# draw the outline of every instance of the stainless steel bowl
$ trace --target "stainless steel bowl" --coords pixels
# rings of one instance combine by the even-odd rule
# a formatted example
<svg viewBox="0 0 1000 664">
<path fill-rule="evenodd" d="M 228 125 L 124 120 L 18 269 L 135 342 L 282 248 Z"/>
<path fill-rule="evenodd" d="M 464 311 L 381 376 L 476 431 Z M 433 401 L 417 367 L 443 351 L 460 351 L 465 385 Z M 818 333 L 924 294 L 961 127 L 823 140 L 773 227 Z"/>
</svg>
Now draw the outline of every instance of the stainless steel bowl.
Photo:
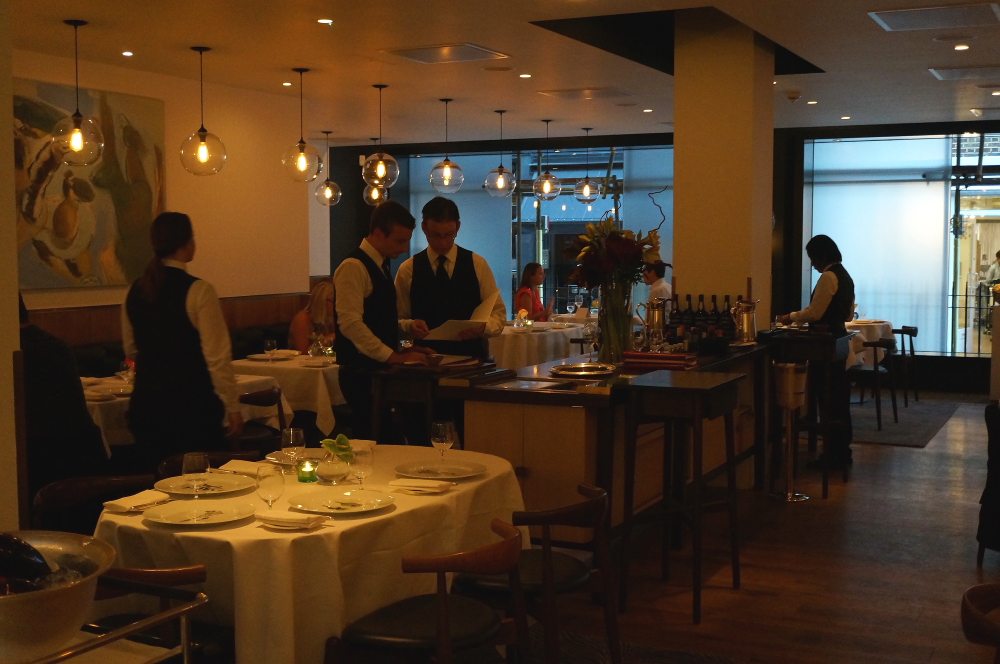
<svg viewBox="0 0 1000 664">
<path fill-rule="evenodd" d="M 86 572 L 83 578 L 67 585 L 0 597 L 0 657 L 5 662 L 21 662 L 30 661 L 53 652 L 66 644 L 78 632 L 85 621 L 93 603 L 98 577 L 112 565 L 116 554 L 114 548 L 106 543 L 89 536 L 61 532 L 28 530 L 11 533 L 37 548 L 50 564 L 54 563 Z"/>
</svg>

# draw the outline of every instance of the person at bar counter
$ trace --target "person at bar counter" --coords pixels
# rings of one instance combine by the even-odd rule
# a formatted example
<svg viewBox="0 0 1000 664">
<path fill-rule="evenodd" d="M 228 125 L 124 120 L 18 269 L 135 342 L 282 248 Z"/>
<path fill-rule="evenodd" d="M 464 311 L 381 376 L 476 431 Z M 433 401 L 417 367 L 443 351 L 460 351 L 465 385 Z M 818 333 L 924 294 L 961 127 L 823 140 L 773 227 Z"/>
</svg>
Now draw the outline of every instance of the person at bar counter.
<svg viewBox="0 0 1000 664">
<path fill-rule="evenodd" d="M 987 284 L 992 285 L 1000 281 L 1000 251 L 996 251 L 996 260 L 990 264 L 989 268 L 985 272 L 984 280 Z"/>
<path fill-rule="evenodd" d="M 292 319 L 289 326 L 288 347 L 297 350 L 302 353 L 308 352 L 314 340 L 318 339 L 323 346 L 327 347 L 332 345 L 334 334 L 333 297 L 333 286 L 331 281 L 325 280 L 316 283 L 312 289 L 307 306 L 298 312 Z"/>
<path fill-rule="evenodd" d="M 31 323 L 23 300 L 19 294 L 20 346 L 23 358 L 26 443 L 29 501 L 44 484 L 74 476 L 95 475 L 108 472 L 109 466 L 100 430 L 93 422 L 86 406 L 84 393 L 74 357 L 66 343 Z"/>
<path fill-rule="evenodd" d="M 780 316 L 778 321 L 785 325 L 795 322 L 809 322 L 814 327 L 829 331 L 835 339 L 846 335 L 845 323 L 853 318 L 855 292 L 853 279 L 842 264 L 842 255 L 835 242 L 827 235 L 816 235 L 806 245 L 806 251 L 812 265 L 821 275 L 813 292 L 808 306 L 804 309 Z M 852 429 L 850 410 L 850 391 L 844 362 L 832 362 L 829 367 L 832 399 L 831 410 L 833 425 L 831 435 L 830 466 L 836 469 L 852 463 L 851 449 Z"/>
<path fill-rule="evenodd" d="M 192 450 L 219 450 L 227 448 L 226 435 L 238 435 L 243 425 L 232 366 L 230 338 L 217 295 L 211 284 L 187 273 L 187 266 L 194 258 L 196 250 L 192 224 L 188 215 L 177 212 L 162 212 L 151 225 L 151 240 L 154 254 L 143 275 L 132 284 L 123 305 L 122 338 L 126 356 L 136 361 L 135 385 L 127 416 L 129 427 L 142 451 L 143 460 L 151 468 L 164 457 Z"/>
<path fill-rule="evenodd" d="M 666 268 L 672 266 L 662 261 L 655 261 L 657 262 L 644 264 L 642 276 L 645 283 L 650 286 L 649 293 L 649 299 L 658 298 L 662 298 L 670 301 L 672 294 L 671 285 L 664 279 Z"/>
<path fill-rule="evenodd" d="M 422 320 L 430 330 L 449 320 L 469 320 L 476 307 L 496 293 L 494 304 L 487 322 L 470 326 L 459 332 L 457 341 L 427 341 L 423 343 L 437 352 L 483 358 L 488 357 L 488 347 L 484 338 L 500 335 L 504 329 L 506 310 L 489 265 L 481 256 L 457 245 L 455 241 L 461 226 L 459 210 L 454 201 L 436 196 L 423 207 L 421 228 L 427 240 L 427 248 L 404 261 L 397 272 L 395 283 L 398 313 L 404 328 L 417 338 L 426 337 L 426 330 L 411 324 L 408 319 Z"/>
<path fill-rule="evenodd" d="M 400 324 L 397 313 L 396 292 L 389 270 L 389 260 L 398 256 L 408 249 L 416 221 L 406 208 L 394 201 L 386 201 L 372 210 L 369 232 L 355 251 L 339 265 L 333 277 L 336 323 L 335 347 L 340 368 L 339 377 L 340 387 L 351 410 L 351 430 L 353 438 L 371 438 L 372 396 L 372 372 L 389 364 L 415 363 L 426 364 L 429 350 L 419 348 L 406 352 L 398 351 Z M 428 328 L 423 320 L 415 320 L 408 324 L 416 332 L 426 335 Z"/>
<path fill-rule="evenodd" d="M 553 302 L 549 302 L 548 306 L 543 306 L 538 290 L 540 285 L 545 282 L 545 271 L 541 264 L 533 261 L 525 265 L 522 273 L 519 288 L 515 294 L 514 312 L 524 310 L 528 312 L 528 318 L 534 321 L 548 321 L 553 312 Z"/>
</svg>

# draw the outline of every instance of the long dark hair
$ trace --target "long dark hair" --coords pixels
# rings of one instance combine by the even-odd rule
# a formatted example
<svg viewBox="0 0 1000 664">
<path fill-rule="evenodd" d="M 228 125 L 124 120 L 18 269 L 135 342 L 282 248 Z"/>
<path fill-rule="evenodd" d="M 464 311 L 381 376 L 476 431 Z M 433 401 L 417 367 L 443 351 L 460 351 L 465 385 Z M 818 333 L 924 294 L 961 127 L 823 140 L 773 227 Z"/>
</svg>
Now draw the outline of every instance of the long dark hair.
<svg viewBox="0 0 1000 664">
<path fill-rule="evenodd" d="M 535 262 L 530 262 L 525 265 L 521 277 L 519 287 L 520 288 L 526 287 L 533 288 L 532 279 L 537 270 L 542 268 L 542 264 Z"/>
<path fill-rule="evenodd" d="M 193 237 L 193 229 L 189 216 L 178 212 L 163 212 L 157 216 L 152 223 L 150 235 L 154 255 L 147 266 L 145 271 L 138 281 L 139 286 L 147 299 L 152 300 L 156 299 L 162 286 L 165 275 L 162 259 L 171 255 L 189 243 Z"/>
<path fill-rule="evenodd" d="M 842 262 L 843 259 L 840 251 L 833 239 L 826 235 L 817 235 L 810 239 L 805 248 L 808 256 L 815 265 L 820 268 L 824 267 L 829 264 Z"/>
</svg>

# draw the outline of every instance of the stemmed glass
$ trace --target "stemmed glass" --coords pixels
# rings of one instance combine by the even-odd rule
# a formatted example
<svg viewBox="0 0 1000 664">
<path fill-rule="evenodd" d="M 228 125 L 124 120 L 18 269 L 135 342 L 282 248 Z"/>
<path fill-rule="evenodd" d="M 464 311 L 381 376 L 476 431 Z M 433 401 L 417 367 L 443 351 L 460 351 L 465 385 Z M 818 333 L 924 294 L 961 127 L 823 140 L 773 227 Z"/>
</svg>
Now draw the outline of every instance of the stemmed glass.
<svg viewBox="0 0 1000 664">
<path fill-rule="evenodd" d="M 445 452 L 453 446 L 456 436 L 453 422 L 449 421 L 436 421 L 431 424 L 430 435 L 432 446 L 440 452 L 441 463 L 445 462 L 444 461 Z"/>
<path fill-rule="evenodd" d="M 131 385 L 134 378 L 134 365 L 130 362 L 126 360 L 121 363 L 116 374 L 126 385 Z"/>
<path fill-rule="evenodd" d="M 207 484 L 209 468 L 209 460 L 207 454 L 198 452 L 192 452 L 183 454 L 182 463 L 182 474 L 185 479 L 190 482 L 195 500 L 197 500 L 199 494 Z"/>
<path fill-rule="evenodd" d="M 264 350 L 266 355 L 269 362 L 272 361 L 275 356 L 277 349 L 277 341 L 274 339 L 266 339 L 264 342 Z"/>
<path fill-rule="evenodd" d="M 364 479 L 369 476 L 373 472 L 374 460 L 374 446 L 370 443 L 362 443 L 358 441 L 352 442 L 353 454 L 353 458 L 350 464 L 353 474 L 358 478 L 361 489 L 364 489 Z"/>
<path fill-rule="evenodd" d="M 575 307 L 575 311 L 579 311 L 583 307 L 584 299 L 584 295 L 582 291 L 578 290 L 575 296 L 575 301 L 574 299 Z"/>
<path fill-rule="evenodd" d="M 305 453 L 304 431 L 300 428 L 292 427 L 281 430 L 281 450 L 288 459 L 293 469 L 298 459 Z"/>
<path fill-rule="evenodd" d="M 257 471 L 257 492 L 261 499 L 268 505 L 269 511 L 277 499 L 283 494 L 284 486 L 284 477 L 280 468 L 276 466 L 261 464 Z"/>
</svg>

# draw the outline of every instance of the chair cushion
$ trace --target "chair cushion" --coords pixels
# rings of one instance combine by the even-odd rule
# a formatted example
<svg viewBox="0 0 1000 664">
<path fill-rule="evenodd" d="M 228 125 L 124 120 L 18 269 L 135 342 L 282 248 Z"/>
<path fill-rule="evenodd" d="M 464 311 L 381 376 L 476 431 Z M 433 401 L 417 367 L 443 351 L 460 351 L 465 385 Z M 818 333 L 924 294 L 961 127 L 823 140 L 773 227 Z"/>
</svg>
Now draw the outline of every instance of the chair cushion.
<svg viewBox="0 0 1000 664">
<path fill-rule="evenodd" d="M 552 551 L 554 588 L 557 593 L 569 592 L 577 589 L 586 584 L 590 577 L 590 568 L 578 559 L 570 555 L 556 551 Z M 543 575 L 543 553 L 541 549 L 530 549 L 522 551 L 518 566 L 522 588 L 525 594 L 530 595 L 541 594 Z M 494 592 L 506 592 L 508 588 L 508 576 L 504 575 L 463 575 L 454 582 L 462 588 Z"/>
<path fill-rule="evenodd" d="M 377 610 L 359 619 L 347 627 L 342 636 L 342 640 L 355 645 L 412 649 L 434 649 L 436 645 L 437 595 L 430 594 L 408 598 Z M 493 609 L 479 601 L 456 595 L 448 595 L 448 601 L 451 639 L 453 648 L 458 650 L 490 642 L 500 630 L 500 619 Z"/>
</svg>

